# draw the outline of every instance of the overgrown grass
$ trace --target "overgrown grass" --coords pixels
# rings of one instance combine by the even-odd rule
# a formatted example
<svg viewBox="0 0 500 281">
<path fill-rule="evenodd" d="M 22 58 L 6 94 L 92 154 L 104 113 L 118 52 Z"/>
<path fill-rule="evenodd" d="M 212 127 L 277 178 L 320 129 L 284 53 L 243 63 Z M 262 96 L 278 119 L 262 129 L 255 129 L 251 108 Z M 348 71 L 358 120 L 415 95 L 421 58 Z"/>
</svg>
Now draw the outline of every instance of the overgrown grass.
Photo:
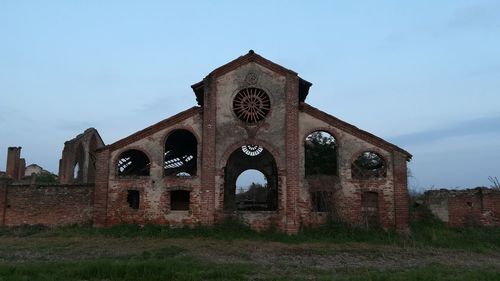
<svg viewBox="0 0 500 281">
<path fill-rule="evenodd" d="M 230 266 L 215 264 L 207 264 L 195 261 L 192 258 L 186 257 L 180 258 L 158 259 L 153 259 L 122 261 L 114 261 L 108 260 L 88 262 L 60 263 L 45 263 L 17 265 L 0 265 L 0 280 L 10 280 L 14 281 L 21 280 L 88 280 L 161 280 L 245 280 L 243 273 L 250 271 L 250 266 L 239 264 Z"/>
<path fill-rule="evenodd" d="M 222 240 L 239 240 L 243 239 L 273 241 L 288 243 L 320 242 L 343 243 L 349 243 L 358 242 L 374 244 L 385 244 L 412 247 L 436 247 L 475 250 L 500 249 L 500 227 L 483 227 L 449 228 L 438 220 L 431 218 L 416 222 L 411 222 L 409 234 L 401 234 L 391 231 L 385 231 L 381 229 L 366 229 L 352 226 L 344 223 L 332 221 L 318 228 L 304 228 L 296 235 L 290 236 L 272 229 L 261 232 L 255 232 L 245 225 L 234 220 L 212 226 L 200 226 L 192 228 L 171 228 L 167 226 L 151 225 L 140 226 L 136 225 L 120 225 L 104 228 L 96 228 L 89 225 L 78 225 L 55 228 L 39 226 L 0 227 L 0 236 L 28 237 L 26 236 L 43 237 L 101 236 L 108 237 L 151 237 L 174 238 L 206 238 Z"/>
<path fill-rule="evenodd" d="M 110 281 L 117 280 L 123 281 L 132 280 L 255 280 L 387 280 L 424 280 L 428 281 L 439 280 L 500 280 L 500 272 L 491 269 L 481 268 L 467 269 L 436 265 L 419 268 L 400 270 L 352 269 L 316 270 L 298 274 L 282 272 L 277 272 L 270 266 L 259 266 L 236 263 L 217 264 L 200 262 L 189 257 L 119 261 L 106 260 L 89 262 L 24 264 L 20 265 L 0 265 L 0 281 L 9 280 L 15 281 L 36 280 L 106 280 Z"/>
</svg>

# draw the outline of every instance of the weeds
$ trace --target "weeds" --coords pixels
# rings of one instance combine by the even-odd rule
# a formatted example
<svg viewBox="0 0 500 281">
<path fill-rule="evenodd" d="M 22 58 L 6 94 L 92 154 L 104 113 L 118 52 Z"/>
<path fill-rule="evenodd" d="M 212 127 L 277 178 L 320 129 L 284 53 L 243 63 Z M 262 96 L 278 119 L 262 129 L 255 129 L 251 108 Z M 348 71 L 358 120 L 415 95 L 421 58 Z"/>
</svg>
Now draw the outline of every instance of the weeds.
<svg viewBox="0 0 500 281">
<path fill-rule="evenodd" d="M 167 226 L 149 225 L 142 226 L 134 225 L 119 225 L 106 228 L 96 228 L 89 225 L 80 226 L 76 225 L 56 228 L 51 228 L 39 226 L 0 227 L 0 236 L 25 237 L 29 236 L 38 237 L 73 237 L 77 236 L 92 237 L 150 237 L 173 238 L 207 238 L 221 240 L 254 240 L 271 241 L 287 243 L 324 242 L 333 243 L 355 243 L 359 242 L 373 244 L 385 244 L 409 247 L 436 247 L 475 250 L 479 251 L 494 248 L 500 248 L 500 228 L 490 227 L 450 228 L 430 215 L 425 216 L 421 220 L 411 222 L 409 235 L 401 234 L 391 231 L 386 231 L 382 229 L 367 229 L 332 220 L 328 221 L 325 225 L 315 228 L 302 228 L 298 234 L 290 236 L 275 229 L 259 232 L 255 232 L 246 225 L 235 220 L 231 220 L 212 226 L 200 226 L 192 228 L 171 228 Z"/>
</svg>

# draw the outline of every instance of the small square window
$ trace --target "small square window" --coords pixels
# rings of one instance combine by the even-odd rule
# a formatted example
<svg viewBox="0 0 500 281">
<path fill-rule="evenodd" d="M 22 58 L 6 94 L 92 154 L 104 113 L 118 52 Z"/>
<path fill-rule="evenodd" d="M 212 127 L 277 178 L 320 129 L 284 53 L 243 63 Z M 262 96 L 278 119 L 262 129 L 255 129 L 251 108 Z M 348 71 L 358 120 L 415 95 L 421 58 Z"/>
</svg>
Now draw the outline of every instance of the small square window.
<svg viewBox="0 0 500 281">
<path fill-rule="evenodd" d="M 170 209 L 173 210 L 189 210 L 190 197 L 190 193 L 189 191 L 181 190 L 170 191 Z"/>
</svg>

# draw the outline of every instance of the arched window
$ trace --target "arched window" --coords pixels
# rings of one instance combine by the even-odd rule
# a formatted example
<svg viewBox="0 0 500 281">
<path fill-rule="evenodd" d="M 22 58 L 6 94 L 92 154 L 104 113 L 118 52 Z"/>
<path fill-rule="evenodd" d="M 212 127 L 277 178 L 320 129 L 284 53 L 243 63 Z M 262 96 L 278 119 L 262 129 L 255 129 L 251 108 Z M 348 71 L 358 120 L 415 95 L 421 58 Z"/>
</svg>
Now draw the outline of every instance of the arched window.
<svg viewBox="0 0 500 281">
<path fill-rule="evenodd" d="M 351 174 L 353 179 L 361 180 L 365 180 L 381 178 L 386 177 L 386 163 L 382 156 L 374 152 L 369 151 L 365 151 L 355 160 L 353 162 L 351 166 Z"/>
<path fill-rule="evenodd" d="M 238 210 L 269 210 L 269 202 L 268 202 L 270 190 L 265 175 L 261 172 L 257 170 L 253 169 L 247 169 L 241 173 L 238 177 L 236 181 L 235 201 Z"/>
<path fill-rule="evenodd" d="M 337 160 L 337 151 L 336 140 L 330 133 L 323 131 L 315 131 L 307 136 L 304 142 L 304 153 L 305 176 L 316 175 L 338 175 Z"/>
<path fill-rule="evenodd" d="M 119 176 L 149 176 L 150 170 L 150 166 L 151 164 L 149 159 L 145 153 L 141 151 L 133 149 L 131 149 L 122 153 L 118 159 L 117 165 L 117 171 Z"/>
<path fill-rule="evenodd" d="M 197 169 L 197 141 L 194 135 L 190 131 L 180 129 L 172 132 L 168 137 L 165 143 L 164 162 L 164 172 L 165 176 L 177 176 L 179 177 L 192 176 L 196 175 Z"/>
</svg>

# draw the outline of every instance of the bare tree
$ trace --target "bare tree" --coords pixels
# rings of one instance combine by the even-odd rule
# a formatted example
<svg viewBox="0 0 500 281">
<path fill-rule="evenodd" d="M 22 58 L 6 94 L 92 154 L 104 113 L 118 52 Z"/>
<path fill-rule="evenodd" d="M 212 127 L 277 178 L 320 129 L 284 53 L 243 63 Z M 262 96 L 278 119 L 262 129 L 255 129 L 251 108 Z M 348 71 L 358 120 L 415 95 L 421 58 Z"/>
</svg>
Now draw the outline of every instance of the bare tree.
<svg viewBox="0 0 500 281">
<path fill-rule="evenodd" d="M 496 177 L 489 176 L 488 179 L 491 183 L 492 183 L 491 188 L 495 189 L 499 189 L 500 191 L 500 182 L 498 178 Z"/>
</svg>

